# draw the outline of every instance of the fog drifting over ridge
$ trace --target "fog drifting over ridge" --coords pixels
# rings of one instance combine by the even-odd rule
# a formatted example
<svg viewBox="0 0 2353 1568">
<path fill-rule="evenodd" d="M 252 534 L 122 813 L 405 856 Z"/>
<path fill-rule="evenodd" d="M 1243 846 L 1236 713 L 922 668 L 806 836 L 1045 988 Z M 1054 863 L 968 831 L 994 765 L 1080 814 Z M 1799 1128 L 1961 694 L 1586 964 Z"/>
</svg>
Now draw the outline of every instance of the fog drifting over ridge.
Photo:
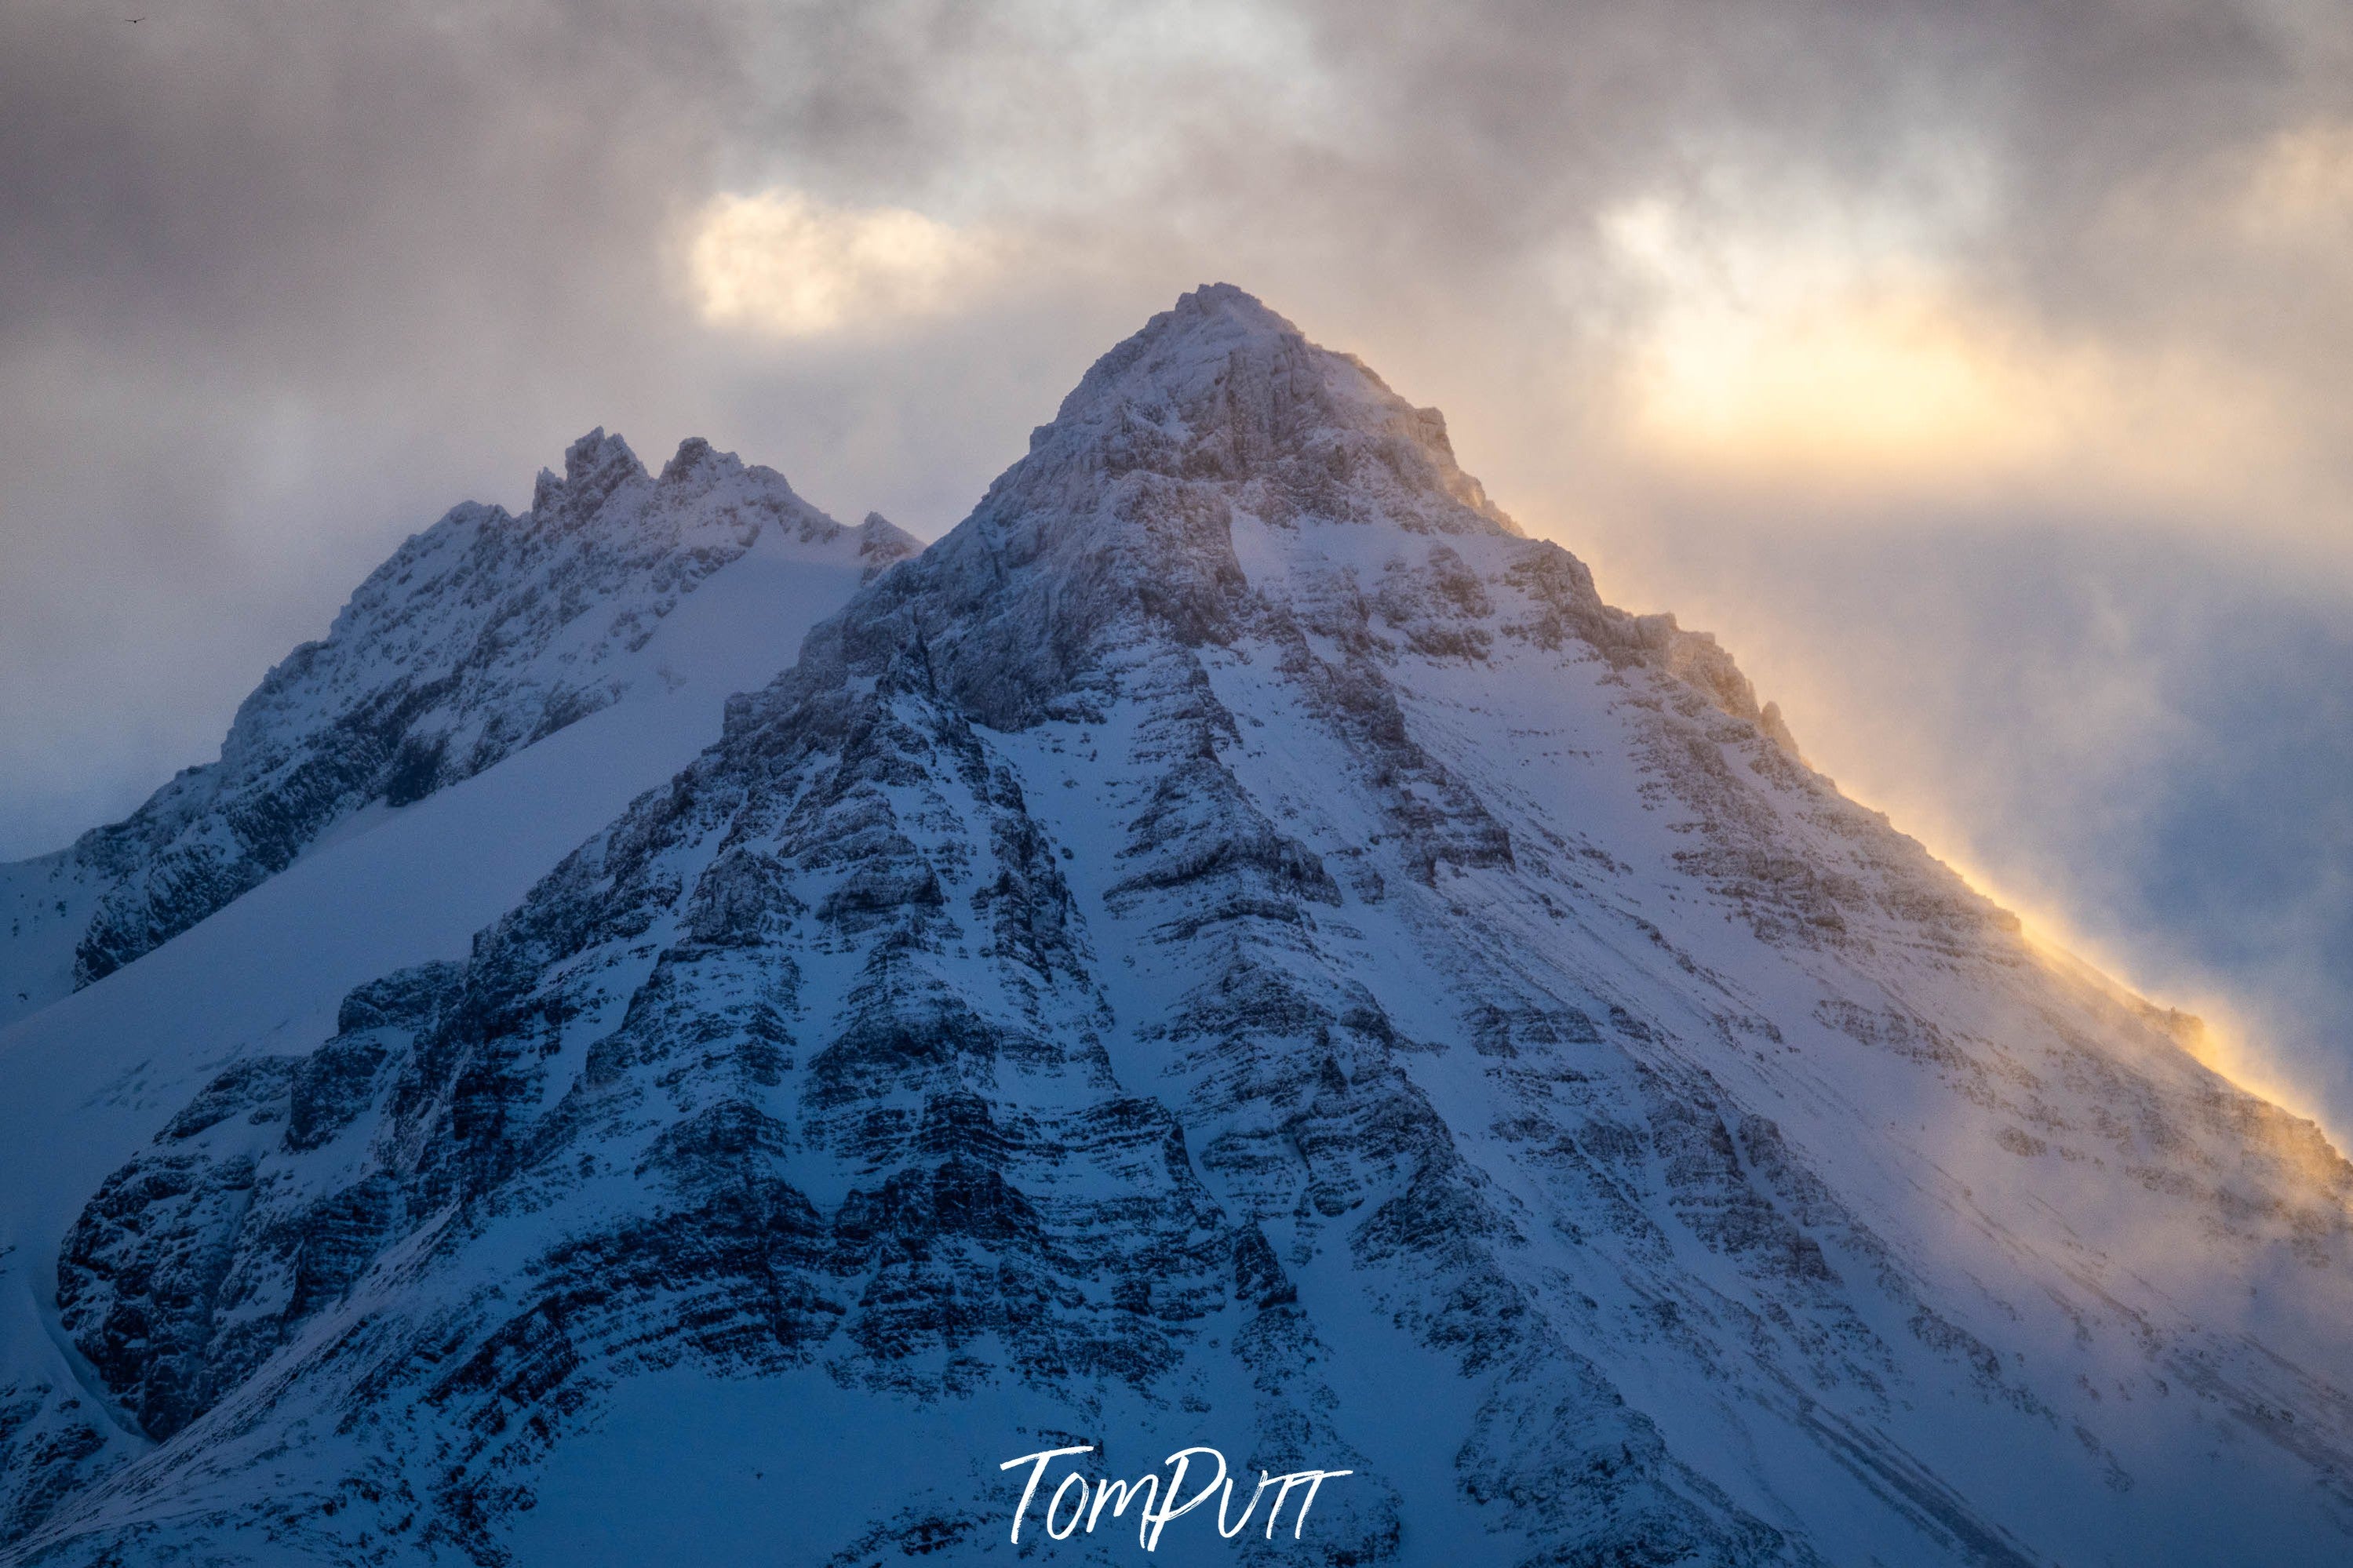
<svg viewBox="0 0 2353 1568">
<path fill-rule="evenodd" d="M 2353 491 L 2348 405 L 2331 384 L 2353 343 L 2353 20 L 2327 4 L 1696 5 L 539 5 L 408 6 L 345 17 L 285 5 L 155 5 L 142 22 L 35 3 L 0 18 L 0 855 L 51 848 L 215 750 L 236 701 L 400 539 L 466 496 L 522 506 L 533 471 L 600 423 L 656 456 L 690 433 L 771 465 L 839 517 L 877 509 L 927 538 L 953 524 L 1095 355 L 1188 286 L 1227 278 L 1447 415 L 1464 464 L 1520 521 L 1590 561 L 1610 599 L 1718 631 L 1824 771 L 2164 999 L 2223 1007 L 2292 1101 L 2353 1126 Z"/>
</svg>

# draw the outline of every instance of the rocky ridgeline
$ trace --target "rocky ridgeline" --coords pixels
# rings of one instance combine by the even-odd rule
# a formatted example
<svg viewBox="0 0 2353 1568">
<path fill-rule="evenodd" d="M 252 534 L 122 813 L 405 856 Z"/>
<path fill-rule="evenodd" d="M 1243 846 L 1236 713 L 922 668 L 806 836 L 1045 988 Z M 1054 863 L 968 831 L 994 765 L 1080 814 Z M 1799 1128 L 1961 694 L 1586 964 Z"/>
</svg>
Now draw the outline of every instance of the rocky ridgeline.
<svg viewBox="0 0 2353 1568">
<path fill-rule="evenodd" d="M 287 866 L 339 824 L 370 805 L 405 805 L 470 776 L 614 701 L 647 675 L 632 659 L 672 607 L 772 528 L 801 546 L 820 546 L 850 532 L 800 500 L 779 475 L 691 439 L 655 479 L 621 439 L 597 429 L 568 448 L 563 476 L 543 470 L 526 514 L 469 502 L 408 541 L 359 587 L 324 639 L 297 647 L 241 705 L 216 762 L 184 771 L 126 820 L 91 831 L 62 853 L 0 869 L 0 906 L 12 923 L 0 962 L 0 1020 L 47 1003 L 69 975 L 39 972 L 26 946 L 70 947 L 70 984 L 87 985 L 187 929 Z M 912 552 L 915 542 L 877 517 L 853 531 L 875 568 Z"/>
<path fill-rule="evenodd" d="M 1604 605 L 1578 562 L 1519 532 L 1456 466 L 1441 422 L 1230 288 L 1192 293 L 1099 363 L 956 531 L 873 581 L 771 686 L 733 700 L 721 743 L 575 852 L 459 963 L 404 971 L 351 994 L 333 1037 L 307 1054 L 240 1057 L 95 1194 L 58 1250 L 58 1321 L 119 1410 L 157 1446 L 94 1483 L 69 1466 L 18 1550 L 31 1563 L 181 1550 L 234 1562 L 261 1537 L 323 1561 L 501 1560 L 541 1482 L 631 1379 L 681 1370 L 849 1398 L 851 1440 L 888 1465 L 908 1413 L 1011 1399 L 1045 1439 L 1109 1440 L 1113 1410 L 1160 1411 L 1175 1447 L 1214 1426 L 1256 1471 L 1345 1467 L 1303 1540 L 1243 1545 L 1323 1563 L 2044 1562 L 2085 1530 L 2173 1529 L 2135 1479 L 2153 1422 L 2185 1464 L 2198 1421 L 2232 1428 L 2231 1468 L 2294 1546 L 2336 1549 L 2353 1415 L 2326 1359 L 2343 1311 L 2352 1173 L 2311 1131 L 2189 1062 L 2147 1009 L 2042 964 L 2002 914 L 1799 763 L 1789 735 L 1712 640 Z M 840 1536 L 782 1542 L 788 1561 L 846 1563 L 1009 1552 L 996 1477 L 918 1483 Z M 2181 1237 L 2300 1302 L 2261 1342 L 2139 1277 L 2147 1260 L 2103 1237 Z M 475 758 L 487 729 L 452 729 L 434 756 Z M 695 1444 L 689 1415 L 641 1442 Z"/>
</svg>

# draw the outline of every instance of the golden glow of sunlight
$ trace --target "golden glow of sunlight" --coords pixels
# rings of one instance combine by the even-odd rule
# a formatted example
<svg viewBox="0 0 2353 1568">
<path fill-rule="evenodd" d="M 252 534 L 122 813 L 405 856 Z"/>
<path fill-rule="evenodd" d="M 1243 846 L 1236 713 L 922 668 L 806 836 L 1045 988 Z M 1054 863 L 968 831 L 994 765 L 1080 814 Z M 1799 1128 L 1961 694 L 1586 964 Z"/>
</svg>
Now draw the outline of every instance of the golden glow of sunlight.
<svg viewBox="0 0 2353 1568">
<path fill-rule="evenodd" d="M 1663 201 L 1640 200 L 1610 211 L 1601 227 L 1611 258 L 1641 302 L 1621 384 L 1627 434 L 1635 451 L 1676 467 L 1742 479 L 1795 479 L 1862 488 L 2000 480 L 2036 475 L 2101 478 L 2151 495 L 2244 483 L 2249 467 L 2274 459 L 2280 442 L 2265 391 L 2227 382 L 2210 366 L 2126 359 L 2090 344 L 2060 343 L 1965 293 L 1927 248 L 1863 241 L 1799 223 L 1774 234 L 1710 231 Z"/>
<path fill-rule="evenodd" d="M 2019 934 L 2046 965 L 2102 990 L 2124 1005 L 2153 1006 L 2177 1015 L 2167 1032 L 2194 1059 L 2242 1089 L 2319 1126 L 2333 1145 L 2340 1149 L 2353 1148 L 2345 1129 L 2331 1125 L 2310 1086 L 2299 1082 L 2231 1000 L 2194 982 L 2186 985 L 2157 974 L 2085 935 L 2067 916 L 2057 900 L 2004 882 L 1919 830 L 1920 820 L 1935 815 L 1909 809 L 1900 818 L 1908 833 L 1972 889 L 2019 919 Z M 1841 790 L 1860 803 L 1870 805 L 1842 782 Z"/>
<path fill-rule="evenodd" d="M 688 286 L 696 308 L 705 322 L 783 337 L 817 337 L 843 328 L 939 313 L 996 268 L 995 247 L 988 240 L 907 208 L 828 206 L 795 191 L 779 188 L 751 195 L 722 194 L 704 205 L 692 223 L 683 251 Z"/>
</svg>

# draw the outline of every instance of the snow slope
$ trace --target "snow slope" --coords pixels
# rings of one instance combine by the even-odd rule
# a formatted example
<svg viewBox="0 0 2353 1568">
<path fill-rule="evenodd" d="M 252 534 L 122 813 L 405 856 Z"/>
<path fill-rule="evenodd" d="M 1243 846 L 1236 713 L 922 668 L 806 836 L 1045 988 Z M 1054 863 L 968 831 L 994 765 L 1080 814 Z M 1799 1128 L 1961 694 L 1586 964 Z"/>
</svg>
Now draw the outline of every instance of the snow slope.
<svg viewBox="0 0 2353 1568">
<path fill-rule="evenodd" d="M 51 1008 L 49 1047 L 5 1059 L 12 1080 L 102 1048 L 16 1130 L 39 1167 L 69 1127 L 94 1133 L 16 1205 L 16 1365 L 66 1390 L 2 1439 L 48 1504 L 17 1526 L 9 1561 L 848 1563 L 1128 1557 L 1133 1515 L 1060 1542 L 1008 1542 L 1016 1454 L 1092 1444 L 1082 1473 L 1135 1478 L 1198 1442 L 1257 1472 L 1341 1468 L 1298 1538 L 1219 1540 L 1202 1513 L 1176 1521 L 1159 1550 L 1179 1563 L 1278 1553 L 1324 1563 L 2338 1563 L 2353 1532 L 2347 1164 L 2313 1128 L 2218 1079 L 2183 1048 L 2185 1023 L 2028 945 L 2011 920 L 1816 773 L 1712 640 L 1606 606 L 1573 557 L 1521 535 L 1455 465 L 1441 422 L 1231 288 L 1193 293 L 1103 358 L 957 531 L 862 589 L 773 684 L 732 702 L 721 741 L 598 829 L 460 952 L 448 944 L 271 1033 L 153 1005 L 169 1084 L 124 1075 L 140 1048 Z M 138 1432 L 69 1455 L 66 1397 Z"/>
<path fill-rule="evenodd" d="M 0 1532 L 17 1528 L 52 1500 L 55 1482 L 146 1447 L 138 1429 L 107 1421 L 55 1321 L 54 1240 L 100 1179 L 149 1137 L 154 1122 L 236 1054 L 270 1041 L 311 1039 L 331 1029 L 343 994 L 387 968 L 464 955 L 472 932 L 522 896 L 584 837 L 693 757 L 718 734 L 726 697 L 790 665 L 807 631 L 913 543 L 879 518 L 859 530 L 799 525 L 766 526 L 657 625 L 628 661 L 621 696 L 585 718 L 417 802 L 356 811 L 283 872 L 139 960 L 0 1031 L 0 1149 L 15 1151 L 0 1185 L 0 1339 L 8 1349 L 0 1381 L 0 1445 L 14 1445 L 13 1462 L 0 1468 Z"/>
<path fill-rule="evenodd" d="M 914 542 L 879 519 L 848 531 L 799 500 L 778 475 L 690 440 L 655 479 L 621 439 L 598 429 L 568 448 L 564 477 L 542 470 L 531 511 L 517 519 L 499 508 L 468 502 L 410 540 L 362 584 L 323 640 L 298 647 L 242 704 L 216 762 L 184 771 L 125 821 L 90 831 L 65 851 L 0 868 L 0 1025 L 111 972 L 222 908 L 371 808 L 402 806 L 472 775 L 616 700 L 649 677 L 648 645 L 666 616 L 768 533 L 831 557 L 845 536 L 872 566 L 911 552 Z"/>
</svg>

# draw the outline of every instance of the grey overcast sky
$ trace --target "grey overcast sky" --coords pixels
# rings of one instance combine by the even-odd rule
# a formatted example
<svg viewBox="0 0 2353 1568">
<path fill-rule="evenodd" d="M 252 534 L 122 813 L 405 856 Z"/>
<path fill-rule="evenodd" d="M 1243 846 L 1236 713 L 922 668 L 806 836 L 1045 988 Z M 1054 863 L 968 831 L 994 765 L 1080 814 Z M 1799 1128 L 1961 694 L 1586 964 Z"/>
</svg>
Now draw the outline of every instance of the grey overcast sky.
<svg viewBox="0 0 2353 1568">
<path fill-rule="evenodd" d="M 279 0 L 147 0 L 128 9 L 17 0 L 0 10 L 0 856 L 51 849 L 215 751 L 237 700 L 402 538 L 466 497 L 522 505 L 536 469 L 592 425 L 621 430 L 653 461 L 692 433 L 775 466 L 837 515 L 879 509 L 926 537 L 952 526 L 1094 355 L 1198 281 L 1234 280 L 1450 417 L 1460 453 L 1508 510 L 1588 559 L 1612 599 L 1716 630 L 1785 710 L 1813 760 L 2042 925 L 2160 997 L 2208 1011 L 2251 1079 L 2353 1130 L 2353 8 L 2337 0 L 1449 0 L 539 3 L 332 7 Z"/>
</svg>

